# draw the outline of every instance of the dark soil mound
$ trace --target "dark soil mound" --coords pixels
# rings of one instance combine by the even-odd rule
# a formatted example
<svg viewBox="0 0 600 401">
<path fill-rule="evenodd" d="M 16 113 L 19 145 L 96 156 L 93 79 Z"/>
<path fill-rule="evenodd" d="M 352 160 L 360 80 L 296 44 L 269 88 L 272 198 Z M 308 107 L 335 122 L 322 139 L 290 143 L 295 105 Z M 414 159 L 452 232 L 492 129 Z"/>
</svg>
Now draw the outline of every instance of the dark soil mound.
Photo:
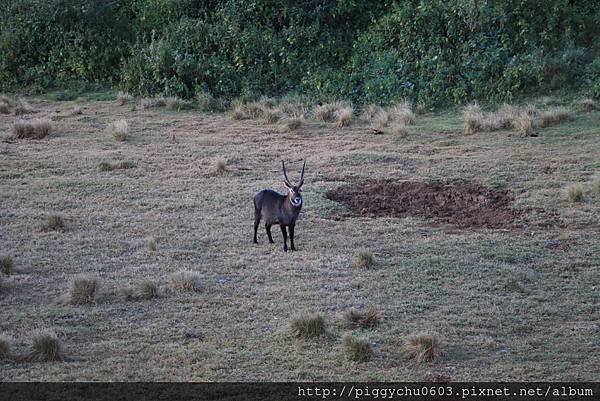
<svg viewBox="0 0 600 401">
<path fill-rule="evenodd" d="M 520 214 L 518 210 L 512 209 L 513 198 L 506 192 L 464 183 L 443 184 L 439 183 L 407 182 L 375 181 L 374 182 L 356 183 L 344 185 L 326 193 L 327 198 L 341 203 L 350 208 L 352 212 L 359 215 L 374 216 L 391 216 L 395 217 L 416 216 L 428 218 L 462 227 L 483 227 L 494 228 L 511 227 Z"/>
</svg>

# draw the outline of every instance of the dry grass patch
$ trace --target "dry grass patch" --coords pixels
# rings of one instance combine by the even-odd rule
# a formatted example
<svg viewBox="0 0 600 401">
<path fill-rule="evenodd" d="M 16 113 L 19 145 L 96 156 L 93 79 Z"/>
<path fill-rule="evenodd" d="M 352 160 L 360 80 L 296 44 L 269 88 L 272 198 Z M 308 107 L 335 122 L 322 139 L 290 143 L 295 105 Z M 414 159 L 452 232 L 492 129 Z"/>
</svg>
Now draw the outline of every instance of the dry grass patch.
<svg viewBox="0 0 600 401">
<path fill-rule="evenodd" d="M 171 275 L 168 284 L 168 288 L 172 291 L 195 291 L 199 289 L 200 276 L 198 273 L 191 271 L 181 271 Z"/>
<path fill-rule="evenodd" d="M 540 117 L 540 127 L 547 127 L 561 123 L 567 121 L 571 118 L 571 114 L 567 108 L 563 107 L 555 107 L 541 112 Z"/>
<path fill-rule="evenodd" d="M 45 232 L 56 231 L 63 232 L 66 230 L 66 226 L 63 219 L 60 215 L 49 215 L 46 222 L 41 227 L 41 231 Z"/>
<path fill-rule="evenodd" d="M 4 256 L 0 257 L 0 273 L 7 275 L 11 275 L 13 271 L 13 267 L 14 265 L 13 260 L 11 256 L 5 255 L 7 256 Z"/>
<path fill-rule="evenodd" d="M 225 159 L 219 159 L 215 162 L 214 173 L 214 174 L 218 175 L 222 175 L 226 173 L 227 171 L 227 164 Z"/>
<path fill-rule="evenodd" d="M 313 113 L 314 118 L 318 121 L 325 122 L 335 122 L 337 119 L 337 112 L 341 109 L 343 109 L 350 106 L 342 102 L 334 102 L 318 105 L 314 108 Z"/>
<path fill-rule="evenodd" d="M 576 104 L 576 109 L 579 111 L 590 112 L 598 109 L 598 106 L 595 100 L 591 98 L 583 98 L 585 99 L 580 99 Z"/>
<path fill-rule="evenodd" d="M 69 296 L 69 302 L 74 305 L 81 305 L 86 304 L 92 302 L 94 298 L 97 291 L 98 285 L 96 278 L 82 276 L 80 277 L 76 277 L 71 284 L 71 288 Z"/>
<path fill-rule="evenodd" d="M 149 280 L 144 280 L 132 286 L 120 289 L 120 293 L 126 301 L 137 300 L 148 300 L 156 298 L 159 296 L 159 288 L 155 281 Z"/>
<path fill-rule="evenodd" d="M 345 106 L 335 111 L 335 116 L 337 127 L 342 128 L 340 127 L 345 127 L 349 125 L 353 117 L 354 110 L 353 107 L 349 106 Z"/>
<path fill-rule="evenodd" d="M 157 248 L 157 246 L 156 241 L 154 237 L 148 237 L 146 240 L 146 248 L 151 252 L 156 252 Z"/>
<path fill-rule="evenodd" d="M 72 109 L 71 114 L 71 115 L 76 116 L 74 115 L 79 115 L 83 114 L 82 108 L 78 106 L 76 106 Z"/>
<path fill-rule="evenodd" d="M 167 104 L 167 99 L 164 97 L 156 97 L 152 98 L 145 98 L 141 99 L 140 104 L 143 110 L 148 110 L 152 108 L 159 107 L 165 107 Z"/>
<path fill-rule="evenodd" d="M 463 118 L 464 130 L 465 134 L 470 135 L 474 134 L 480 131 L 483 124 L 483 114 L 480 107 L 477 103 L 467 104 L 463 110 Z"/>
<path fill-rule="evenodd" d="M 25 361 L 34 362 L 43 362 L 62 361 L 64 359 L 60 342 L 56 334 L 50 331 L 42 331 L 35 334 L 32 340 L 32 350 L 24 359 Z"/>
<path fill-rule="evenodd" d="M 20 120 L 14 123 L 12 130 L 12 134 L 13 138 L 18 139 L 23 139 L 27 138 L 32 139 L 41 139 L 51 134 L 52 130 L 52 125 L 50 120 L 46 119 L 37 119 L 33 120 Z"/>
<path fill-rule="evenodd" d="M 406 100 L 391 106 L 387 109 L 391 120 L 395 121 L 400 124 L 405 125 L 412 125 L 415 121 L 415 115 L 412 109 L 412 104 Z"/>
<path fill-rule="evenodd" d="M 15 105 L 13 110 L 13 114 L 18 116 L 21 115 L 32 113 L 34 111 L 30 104 L 27 102 L 23 100 L 19 100 L 16 105 Z"/>
<path fill-rule="evenodd" d="M 358 339 L 349 334 L 345 334 L 343 338 L 343 343 L 346 354 L 349 360 L 357 362 L 365 362 L 371 359 L 373 355 L 373 352 L 370 343 L 365 339 Z"/>
<path fill-rule="evenodd" d="M 376 115 L 384 111 L 384 109 L 380 106 L 371 104 L 364 107 L 360 115 L 360 119 L 365 122 L 370 122 L 374 119 Z"/>
<path fill-rule="evenodd" d="M 129 126 L 127 121 L 123 119 L 112 122 L 109 124 L 108 129 L 116 141 L 124 142 L 128 139 L 129 133 Z"/>
<path fill-rule="evenodd" d="M 130 102 L 133 102 L 135 99 L 131 94 L 124 92 L 119 91 L 117 95 L 116 101 L 119 106 L 122 106 Z"/>
<path fill-rule="evenodd" d="M 319 314 L 312 314 L 308 315 L 302 315 L 297 317 L 292 320 L 290 329 L 293 336 L 299 338 L 312 338 L 316 337 L 321 336 L 325 333 L 325 322 L 323 316 Z"/>
<path fill-rule="evenodd" d="M 378 309 L 374 307 L 372 307 L 362 311 L 352 309 L 348 310 L 344 315 L 345 322 L 347 327 L 352 328 L 372 328 L 376 326 L 380 323 L 380 313 Z"/>
<path fill-rule="evenodd" d="M 280 132 L 287 132 L 299 129 L 303 126 L 305 122 L 303 118 L 290 118 L 286 119 L 279 125 L 278 130 Z"/>
<path fill-rule="evenodd" d="M 34 112 L 34 111 L 30 104 L 26 101 L 22 99 L 17 99 L 4 95 L 0 96 L 0 114 L 8 114 L 21 115 L 28 114 Z"/>
<path fill-rule="evenodd" d="M 427 333 L 419 334 L 408 337 L 402 345 L 401 352 L 405 357 L 411 359 L 417 364 L 433 362 L 443 355 L 441 347 L 441 342 L 435 334 Z"/>
<path fill-rule="evenodd" d="M 291 328 L 292 336 L 300 338 L 310 338 L 322 336 L 325 332 L 325 319 L 319 313 L 315 313 L 310 315 L 302 315 L 297 317 L 292 320 Z"/>
<path fill-rule="evenodd" d="M 268 124 L 274 124 L 278 121 L 279 121 L 281 117 L 281 114 L 280 110 L 276 109 L 264 109 L 262 115 L 262 117 L 263 123 Z"/>
<path fill-rule="evenodd" d="M 201 92 L 196 95 L 196 100 L 199 110 L 204 112 L 213 111 L 220 111 L 224 110 L 224 105 L 222 101 L 218 99 L 216 99 L 213 95 L 208 92 Z"/>
<path fill-rule="evenodd" d="M 519 282 L 516 277 L 508 277 L 502 286 L 505 291 L 511 292 L 515 292 L 524 293 L 525 289 L 523 288 Z"/>
<path fill-rule="evenodd" d="M 165 105 L 167 109 L 175 111 L 179 111 L 185 108 L 189 107 L 189 102 L 185 101 L 185 100 L 178 97 L 169 97 L 165 99 Z"/>
<path fill-rule="evenodd" d="M 309 112 L 307 107 L 302 103 L 298 101 L 283 101 L 279 103 L 278 107 L 284 115 L 293 118 L 299 118 L 304 119 Z"/>
<path fill-rule="evenodd" d="M 535 120 L 533 115 L 524 109 L 523 111 L 519 112 L 512 122 L 512 125 L 517 132 L 523 137 L 534 136 L 535 134 Z"/>
<path fill-rule="evenodd" d="M 584 189 L 583 185 L 579 184 L 572 184 L 565 188 L 564 193 L 565 191 L 565 196 L 566 200 L 572 203 L 578 203 L 583 201 L 584 199 Z"/>
<path fill-rule="evenodd" d="M 11 344 L 11 342 L 9 338 L 3 335 L 0 335 L 0 361 L 8 360 L 12 359 Z"/>
<path fill-rule="evenodd" d="M 356 261 L 355 263 L 356 267 L 363 268 L 369 268 L 373 266 L 374 262 L 374 257 L 372 253 L 367 251 L 361 251 L 357 256 Z"/>
</svg>

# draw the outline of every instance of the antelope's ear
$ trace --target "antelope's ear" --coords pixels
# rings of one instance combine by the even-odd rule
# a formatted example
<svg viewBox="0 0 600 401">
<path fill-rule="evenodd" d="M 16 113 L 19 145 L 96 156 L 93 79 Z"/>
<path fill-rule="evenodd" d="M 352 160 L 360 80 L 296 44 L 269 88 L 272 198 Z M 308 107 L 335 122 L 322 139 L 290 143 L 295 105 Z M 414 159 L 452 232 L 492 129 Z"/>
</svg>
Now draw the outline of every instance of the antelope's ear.
<svg viewBox="0 0 600 401">
<path fill-rule="evenodd" d="M 288 190 L 293 188 L 292 187 L 287 181 L 286 181 L 284 181 L 284 185 Z"/>
</svg>

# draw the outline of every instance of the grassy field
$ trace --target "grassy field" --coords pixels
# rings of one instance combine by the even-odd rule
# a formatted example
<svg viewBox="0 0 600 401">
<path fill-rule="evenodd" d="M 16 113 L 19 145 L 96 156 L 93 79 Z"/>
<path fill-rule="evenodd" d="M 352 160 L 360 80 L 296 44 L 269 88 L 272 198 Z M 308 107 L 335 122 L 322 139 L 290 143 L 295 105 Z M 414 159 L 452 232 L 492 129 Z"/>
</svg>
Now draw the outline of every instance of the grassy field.
<svg viewBox="0 0 600 401">
<path fill-rule="evenodd" d="M 0 332 L 11 339 L 13 355 L 28 354 L 36 330 L 54 330 L 62 344 L 63 362 L 38 362 L 15 359 L 0 361 L 0 381 L 122 380 L 159 381 L 342 380 L 597 380 L 600 369 L 600 174 L 600 111 L 574 113 L 570 121 L 538 130 L 537 137 L 522 137 L 509 130 L 464 135 L 460 110 L 419 115 L 406 134 L 373 135 L 365 125 L 357 123 L 339 129 L 334 124 L 311 122 L 292 132 L 279 132 L 276 127 L 253 120 L 234 121 L 226 114 L 121 106 L 112 101 L 57 101 L 29 99 L 36 116 L 51 119 L 53 134 L 41 140 L 8 138 L 16 116 L 0 113 L 0 256 L 12 256 L 14 273 L 0 278 Z M 523 212 L 518 221 L 503 229 L 463 228 L 415 217 L 350 217 L 344 206 L 325 198 L 325 193 L 347 183 L 377 179 L 401 181 L 464 181 L 510 192 L 515 199 L 513 207 Z M 296 252 L 283 253 L 280 230 L 273 229 L 275 244 L 268 244 L 264 230 L 259 230 L 259 245 L 252 244 L 253 194 L 263 188 L 284 191 L 280 167 L 283 158 L 293 181 L 305 157 L 307 161 L 303 212 L 296 228 Z M 427 331 L 439 337 L 443 354 L 432 363 L 415 364 L 400 352 L 407 337 Z M 294 315 L 319 312 L 325 320 L 325 335 L 312 339 L 295 338 L 289 328 Z M 77 305 L 63 302 L 73 279 L 82 274 L 96 278 L 99 286 L 92 303 Z M 343 316 L 349 309 L 379 308 L 382 322 L 373 328 L 347 328 Z M 367 362 L 350 361 L 342 337 L 348 333 L 367 340 L 374 352 Z M 158 284 L 159 296 L 148 300 L 126 300 L 120 290 L 148 279 Z M 195 289 L 187 291 L 172 287 L 172 274 L 188 270 L 200 275 Z M 128 139 L 116 141 L 106 127 L 120 118 L 128 122 Z M 41 230 L 50 215 L 62 216 L 65 231 Z M 583 199 L 574 203 L 565 196 L 565 187 L 581 183 Z M 375 263 L 370 267 L 356 267 L 358 252 L 371 251 Z"/>
</svg>

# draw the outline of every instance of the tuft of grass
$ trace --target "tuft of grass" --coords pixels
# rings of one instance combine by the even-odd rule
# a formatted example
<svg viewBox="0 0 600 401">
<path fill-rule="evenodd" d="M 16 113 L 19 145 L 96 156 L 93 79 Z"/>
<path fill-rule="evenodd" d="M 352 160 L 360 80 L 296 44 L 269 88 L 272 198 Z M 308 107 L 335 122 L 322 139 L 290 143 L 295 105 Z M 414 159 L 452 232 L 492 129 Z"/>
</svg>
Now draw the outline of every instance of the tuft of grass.
<svg viewBox="0 0 600 401">
<path fill-rule="evenodd" d="M 579 184 L 572 184 L 565 188 L 565 196 L 567 201 L 574 203 L 582 202 L 584 199 L 584 189 L 583 185 Z"/>
<path fill-rule="evenodd" d="M 213 97 L 212 93 L 206 92 L 199 92 L 196 96 L 197 105 L 199 110 L 204 112 L 213 111 L 224 111 L 224 105 L 222 101 Z"/>
<path fill-rule="evenodd" d="M 503 289 L 506 291 L 511 292 L 517 292 L 521 293 L 525 292 L 525 290 L 521 285 L 517 279 L 516 277 L 510 277 L 508 278 L 507 278 L 503 285 Z"/>
<path fill-rule="evenodd" d="M 307 107 L 302 102 L 298 101 L 294 101 L 286 100 L 288 101 L 283 101 L 279 103 L 278 107 L 284 115 L 293 118 L 303 119 L 307 117 L 308 111 Z"/>
<path fill-rule="evenodd" d="M 226 173 L 227 171 L 227 165 L 225 160 L 223 159 L 218 159 L 215 164 L 214 173 L 218 175 L 222 175 Z"/>
<path fill-rule="evenodd" d="M 346 334 L 342 339 L 345 351 L 347 356 L 349 360 L 357 362 L 365 362 L 371 359 L 373 355 L 373 352 L 370 344 L 367 340 L 363 339 L 355 339 L 351 334 Z"/>
<path fill-rule="evenodd" d="M 71 284 L 71 288 L 69 296 L 69 302 L 74 305 L 81 305 L 86 304 L 92 302 L 96 293 L 98 287 L 98 283 L 95 278 L 82 276 L 80 277 L 76 277 Z"/>
<path fill-rule="evenodd" d="M 71 112 L 71 115 L 75 116 L 76 115 L 81 115 L 83 112 L 81 107 L 77 106 L 73 107 L 73 108 Z"/>
<path fill-rule="evenodd" d="M 353 309 L 348 310 L 344 315 L 345 322 L 347 327 L 354 328 L 372 328 L 378 325 L 380 321 L 380 313 L 378 309 L 374 307 L 372 307 L 362 311 L 360 311 Z"/>
<path fill-rule="evenodd" d="M 327 122 L 335 122 L 337 118 L 337 114 L 338 110 L 348 107 L 350 106 L 342 102 L 331 102 L 333 103 L 328 103 L 316 106 L 313 111 L 314 118 L 318 121 Z"/>
<path fill-rule="evenodd" d="M 405 100 L 388 108 L 388 112 L 391 120 L 395 121 L 400 124 L 407 125 L 412 125 L 415 121 L 415 115 L 412 109 L 412 104 Z"/>
<path fill-rule="evenodd" d="M 246 114 L 241 106 L 235 106 L 230 112 L 230 117 L 234 120 L 243 120 L 248 118 Z"/>
<path fill-rule="evenodd" d="M 293 336 L 300 338 L 312 338 L 320 336 L 325 333 L 325 324 L 323 316 L 319 314 L 311 314 L 309 315 L 302 315 L 297 317 L 292 320 L 290 329 Z"/>
<path fill-rule="evenodd" d="M 362 268 L 367 268 L 371 267 L 374 263 L 374 258 L 372 253 L 367 251 L 360 251 L 358 255 L 355 263 L 357 267 Z"/>
<path fill-rule="evenodd" d="M 171 275 L 168 284 L 168 288 L 173 291 L 195 291 L 199 289 L 199 285 L 200 277 L 198 273 L 191 271 L 181 271 Z"/>
<path fill-rule="evenodd" d="M 46 223 L 42 225 L 41 229 L 43 232 L 56 231 L 61 231 L 61 232 L 65 231 L 66 227 L 66 226 L 63 219 L 60 215 L 50 215 L 47 219 Z"/>
<path fill-rule="evenodd" d="M 52 131 L 52 125 L 50 120 L 46 119 L 36 119 L 34 120 L 20 120 L 14 123 L 12 130 L 12 134 L 13 138 L 18 139 L 23 139 L 27 138 L 36 139 L 40 139 L 44 138 L 49 135 Z"/>
<path fill-rule="evenodd" d="M 154 252 L 158 249 L 157 248 L 156 241 L 154 237 L 148 237 L 146 240 L 146 246 L 149 251 Z"/>
<path fill-rule="evenodd" d="M 55 333 L 50 331 L 43 331 L 35 334 L 32 340 L 32 350 L 25 358 L 26 361 L 33 361 L 40 362 L 45 361 L 49 362 L 54 361 L 61 361 L 64 359 L 60 342 Z"/>
<path fill-rule="evenodd" d="M 433 362 L 439 358 L 443 354 L 440 341 L 435 334 L 427 333 L 423 333 L 411 336 L 406 339 L 401 348 L 401 353 L 407 358 L 411 359 L 418 364 Z"/>
<path fill-rule="evenodd" d="M 533 136 L 535 133 L 534 116 L 526 110 L 521 110 L 513 120 L 512 125 L 516 130 L 522 137 Z"/>
<path fill-rule="evenodd" d="M 571 119 L 571 114 L 567 108 L 563 107 L 555 107 L 542 112 L 541 111 L 540 118 L 540 127 L 548 127 L 554 125 L 559 124 L 570 119 Z"/>
<path fill-rule="evenodd" d="M 170 110 L 179 111 L 188 107 L 188 102 L 178 97 L 169 97 L 164 100 L 166 101 L 165 102 L 166 108 Z"/>
<path fill-rule="evenodd" d="M 394 124 L 389 127 L 389 128 L 385 130 L 391 134 L 404 138 L 408 136 L 408 127 L 402 124 L 394 123 Z"/>
<path fill-rule="evenodd" d="M 153 107 L 155 106 L 154 100 L 151 98 L 144 98 L 140 100 L 140 105 L 143 110 L 148 110 Z"/>
<path fill-rule="evenodd" d="M 112 122 L 113 123 L 109 124 L 108 129 L 111 133 L 115 140 L 122 142 L 128 140 L 129 131 L 129 127 L 127 121 L 123 119 Z"/>
<path fill-rule="evenodd" d="M 143 280 L 135 285 L 127 287 L 120 289 L 120 293 L 126 301 L 137 300 L 148 300 L 159 297 L 159 290 L 158 286 L 154 281 L 150 280 Z"/>
<path fill-rule="evenodd" d="M 340 127 L 345 127 L 349 125 L 353 117 L 354 110 L 352 106 L 346 106 L 340 108 L 335 111 L 335 116 L 337 127 L 342 128 Z"/>
<path fill-rule="evenodd" d="M 598 106 L 595 100 L 591 98 L 584 98 L 576 102 L 576 106 L 575 106 L 578 111 L 589 112 L 593 111 L 598 109 Z"/>
<path fill-rule="evenodd" d="M 463 110 L 463 118 L 464 130 L 465 134 L 470 135 L 474 134 L 480 131 L 482 127 L 483 123 L 483 115 L 480 107 L 477 103 L 467 104 Z"/>
<path fill-rule="evenodd" d="M 11 256 L 6 255 L 1 257 L 0 258 L 0 273 L 2 273 L 6 275 L 11 275 L 13 271 L 13 267 L 14 265 L 13 260 Z"/>
<path fill-rule="evenodd" d="M 298 129 L 304 125 L 304 119 L 302 118 L 289 118 L 287 119 L 286 119 L 279 125 L 278 130 L 280 132 L 287 132 L 292 131 Z"/>
<path fill-rule="evenodd" d="M 137 293 L 140 298 L 146 300 L 152 299 L 158 297 L 159 294 L 158 285 L 154 282 L 150 280 L 144 280 L 138 284 L 137 289 Z"/>
<path fill-rule="evenodd" d="M 13 359 L 12 358 L 11 345 L 11 342 L 9 338 L 3 335 L 0 335 L 0 361 Z"/>
<path fill-rule="evenodd" d="M 281 118 L 281 114 L 280 110 L 276 109 L 264 109 L 262 115 L 262 119 L 265 124 L 275 124 Z"/>
<path fill-rule="evenodd" d="M 33 109 L 29 103 L 23 100 L 19 100 L 15 106 L 14 105 L 13 114 L 17 116 L 18 116 L 31 113 L 33 112 Z"/>
<path fill-rule="evenodd" d="M 600 195 L 600 177 L 598 178 L 594 178 L 590 184 L 590 188 L 592 192 L 598 195 Z"/>
<path fill-rule="evenodd" d="M 135 100 L 135 98 L 130 94 L 125 92 L 119 91 L 117 95 L 116 101 L 119 106 L 122 106 L 126 104 Z"/>
</svg>

